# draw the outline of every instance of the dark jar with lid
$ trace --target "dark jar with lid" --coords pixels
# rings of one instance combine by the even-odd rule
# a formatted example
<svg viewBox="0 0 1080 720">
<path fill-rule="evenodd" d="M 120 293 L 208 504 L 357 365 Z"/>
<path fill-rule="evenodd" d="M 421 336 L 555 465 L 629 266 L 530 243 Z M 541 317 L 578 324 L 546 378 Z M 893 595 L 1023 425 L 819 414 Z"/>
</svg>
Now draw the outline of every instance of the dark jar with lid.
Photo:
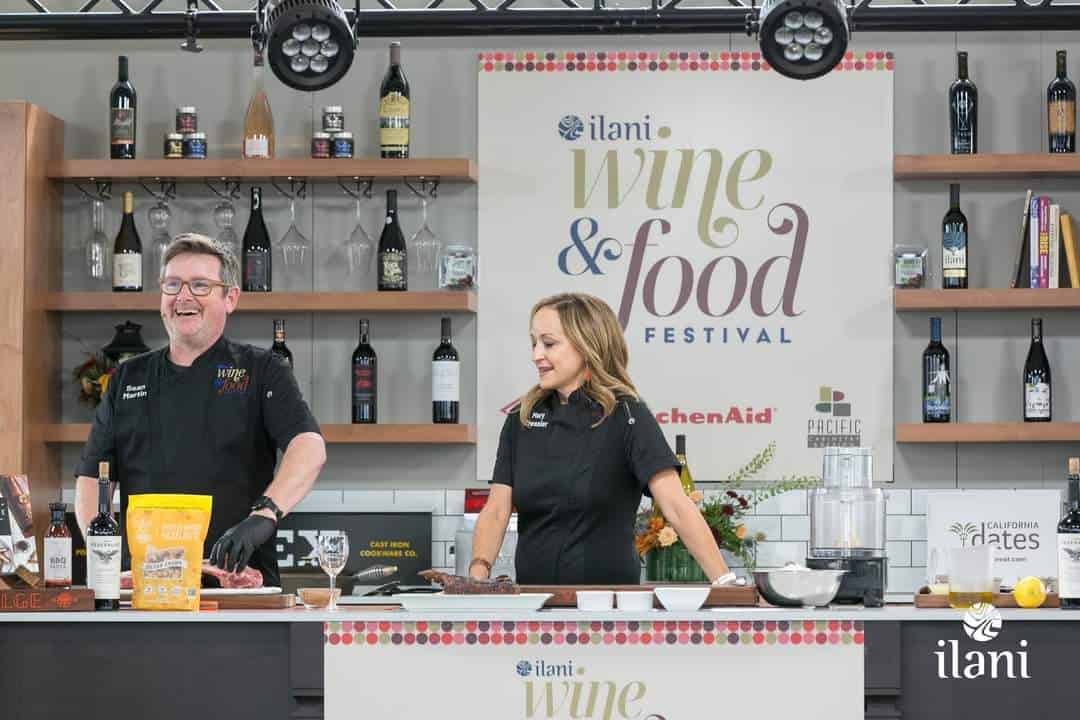
<svg viewBox="0 0 1080 720">
<path fill-rule="evenodd" d="M 332 144 L 332 139 L 330 134 L 326 132 L 314 132 L 311 143 L 311 157 L 314 159 L 327 159 L 331 158 Z"/>
<path fill-rule="evenodd" d="M 353 158 L 354 154 L 354 140 L 351 132 L 340 132 L 333 135 L 332 150 L 332 158 L 344 159 Z"/>
</svg>

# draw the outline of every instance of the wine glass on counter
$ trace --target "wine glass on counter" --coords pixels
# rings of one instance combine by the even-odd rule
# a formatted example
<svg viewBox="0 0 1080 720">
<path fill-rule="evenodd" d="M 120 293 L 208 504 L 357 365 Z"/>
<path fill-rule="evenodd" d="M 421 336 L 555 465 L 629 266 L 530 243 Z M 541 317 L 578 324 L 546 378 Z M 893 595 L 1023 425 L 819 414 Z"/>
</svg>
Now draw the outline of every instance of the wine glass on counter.
<svg viewBox="0 0 1080 720">
<path fill-rule="evenodd" d="M 326 609 L 332 611 L 337 610 L 337 603 L 335 595 L 335 584 L 336 576 L 346 567 L 349 551 L 349 542 L 346 534 L 341 531 L 320 531 L 317 542 L 317 556 L 320 567 L 330 576 L 330 592 L 328 604 Z"/>
<path fill-rule="evenodd" d="M 375 244 L 371 237 L 364 228 L 361 215 L 362 205 L 360 198 L 355 197 L 355 211 L 356 223 L 347 241 L 345 246 L 349 274 L 362 276 L 370 271 L 374 256 Z"/>
<path fill-rule="evenodd" d="M 91 225 L 91 230 L 86 240 L 85 251 L 85 267 L 87 275 L 97 289 L 104 289 L 108 282 L 108 253 L 109 241 L 104 231 L 104 217 L 105 213 L 104 202 L 99 199 L 94 199 L 90 201 Z"/>
</svg>

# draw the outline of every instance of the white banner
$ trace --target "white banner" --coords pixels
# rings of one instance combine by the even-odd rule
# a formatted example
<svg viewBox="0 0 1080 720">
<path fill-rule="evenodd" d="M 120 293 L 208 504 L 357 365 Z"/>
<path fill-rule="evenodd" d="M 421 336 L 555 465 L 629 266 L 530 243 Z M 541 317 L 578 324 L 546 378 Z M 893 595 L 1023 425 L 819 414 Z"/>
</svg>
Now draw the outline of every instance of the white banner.
<svg viewBox="0 0 1080 720">
<path fill-rule="evenodd" d="M 342 622 L 325 625 L 325 716 L 327 720 L 391 720 L 426 717 L 485 720 L 698 720 L 709 717 L 802 718 L 809 720 L 862 720 L 864 712 L 863 623 L 848 621 L 665 622 L 437 621 L 411 620 L 407 622 Z"/>
<path fill-rule="evenodd" d="M 629 345 L 631 376 L 673 444 L 675 433 L 687 434 L 690 463 L 699 480 L 720 480 L 774 439 L 779 447 L 770 474 L 819 474 L 824 445 L 873 446 L 880 480 L 892 476 L 892 321 L 891 283 L 893 122 L 891 61 L 883 53 L 811 82 L 794 81 L 765 70 L 751 54 L 705 53 L 580 53 L 570 62 L 566 53 L 482 54 L 479 84 L 479 230 L 485 299 L 478 319 L 479 433 L 478 475 L 490 479 L 504 410 L 537 381 L 528 345 L 529 308 L 540 298 L 557 292 L 581 291 L 602 297 L 619 315 Z"/>
</svg>

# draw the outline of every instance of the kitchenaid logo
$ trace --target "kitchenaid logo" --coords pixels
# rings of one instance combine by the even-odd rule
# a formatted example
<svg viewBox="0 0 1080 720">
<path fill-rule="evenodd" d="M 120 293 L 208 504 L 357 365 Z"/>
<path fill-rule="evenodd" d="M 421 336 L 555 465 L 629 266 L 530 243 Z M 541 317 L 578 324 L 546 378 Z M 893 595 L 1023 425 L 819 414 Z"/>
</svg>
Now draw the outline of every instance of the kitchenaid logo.
<svg viewBox="0 0 1080 720">
<path fill-rule="evenodd" d="M 1021 639 L 1018 643 L 1018 650 L 989 651 L 971 650 L 961 653 L 959 640 L 937 640 L 937 646 L 942 649 L 935 651 L 938 678 L 952 680 L 972 680 L 987 677 L 994 679 L 1031 679 L 1028 664 L 1028 641 Z M 986 643 L 998 638 L 1003 624 L 1000 611 L 991 604 L 976 603 L 964 613 L 963 626 L 965 634 L 971 639 L 980 643 Z"/>
<path fill-rule="evenodd" d="M 807 448 L 840 447 L 861 447 L 861 420 L 853 416 L 852 402 L 846 398 L 846 393 L 828 386 L 820 386 L 818 400 L 814 405 L 815 415 L 809 418 L 807 424 Z"/>
<path fill-rule="evenodd" d="M 991 545 L 1001 550 L 1038 550 L 1041 546 L 1040 524 L 1036 521 L 985 521 L 980 523 L 962 522 L 955 522 L 948 526 L 948 532 L 955 535 L 960 539 L 962 547 L 968 546 Z"/>
<path fill-rule="evenodd" d="M 738 407 L 733 405 L 724 410 L 692 411 L 686 411 L 679 408 L 673 408 L 669 411 L 662 411 L 655 414 L 658 424 L 684 425 L 689 424 L 695 425 L 702 424 L 772 424 L 775 408 L 756 409 L 752 407 Z"/>
<path fill-rule="evenodd" d="M 653 140 L 654 136 L 663 139 L 670 137 L 671 131 L 669 127 L 658 127 L 654 134 L 651 118 L 647 114 L 631 121 L 607 116 L 603 114 L 589 115 L 586 120 L 574 113 L 562 117 L 558 123 L 557 130 L 560 137 L 571 142 L 579 140 L 585 135 L 587 140 L 597 142 L 632 141 L 640 142 Z"/>
<path fill-rule="evenodd" d="M 573 661 L 558 663 L 538 659 L 518 661 L 515 667 L 516 674 L 523 679 L 524 695 L 524 717 L 551 720 L 558 718 L 570 718 L 586 720 L 666 720 L 665 716 L 645 710 L 647 687 L 643 681 L 587 680 L 585 667 L 574 665 Z"/>
</svg>

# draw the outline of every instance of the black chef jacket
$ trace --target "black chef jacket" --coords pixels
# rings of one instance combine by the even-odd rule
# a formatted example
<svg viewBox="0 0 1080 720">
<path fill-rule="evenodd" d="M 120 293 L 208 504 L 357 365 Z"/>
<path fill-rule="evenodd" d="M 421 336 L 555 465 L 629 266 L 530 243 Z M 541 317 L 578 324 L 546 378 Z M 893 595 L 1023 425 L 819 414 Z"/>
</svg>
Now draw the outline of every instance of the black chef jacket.
<svg viewBox="0 0 1080 720">
<path fill-rule="evenodd" d="M 528 428 L 521 426 L 518 409 L 508 415 L 501 433 L 492 482 L 511 486 L 513 502 L 518 514 L 518 540 L 515 559 L 516 581 L 521 584 L 637 584 L 640 580 L 640 562 L 634 546 L 634 523 L 643 493 L 648 493 L 648 483 L 656 473 L 666 468 L 680 467 L 651 412 L 643 402 L 621 397 L 614 413 L 592 428 L 602 416 L 602 408 L 578 389 L 561 405 L 554 392 L 533 407 Z"/>
<path fill-rule="evenodd" d="M 320 431 L 300 392 L 291 370 L 265 349 L 234 343 L 222 337 L 189 367 L 174 366 L 163 349 L 140 355 L 121 364 L 110 379 L 75 474 L 97 477 L 99 461 L 109 461 L 120 490 L 121 506 L 120 520 L 125 566 L 129 557 L 124 526 L 129 496 L 148 493 L 181 493 L 213 496 L 212 518 L 204 547 L 204 557 L 225 531 L 249 515 L 252 503 L 265 492 L 273 477 L 277 456 L 298 433 Z M 249 564 L 262 572 L 266 586 L 280 585 L 273 538 L 256 550 Z"/>
</svg>

